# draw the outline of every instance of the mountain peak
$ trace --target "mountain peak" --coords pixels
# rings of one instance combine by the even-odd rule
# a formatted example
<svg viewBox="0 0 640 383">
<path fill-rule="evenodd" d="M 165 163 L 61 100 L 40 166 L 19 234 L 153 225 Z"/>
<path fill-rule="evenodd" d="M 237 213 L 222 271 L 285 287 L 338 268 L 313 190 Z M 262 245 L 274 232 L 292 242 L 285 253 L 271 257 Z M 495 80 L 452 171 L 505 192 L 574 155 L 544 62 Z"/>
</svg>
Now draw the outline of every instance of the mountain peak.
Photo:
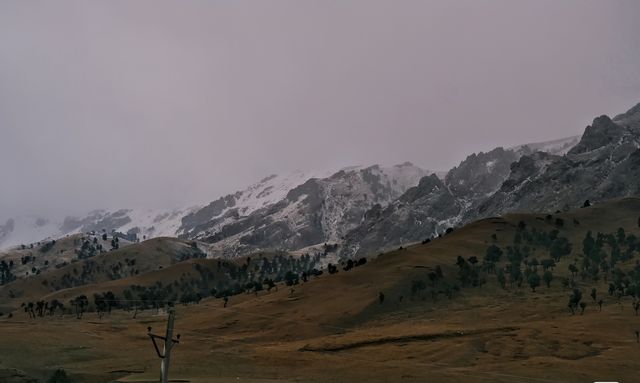
<svg viewBox="0 0 640 383">
<path fill-rule="evenodd" d="M 640 102 L 626 112 L 618 115 L 614 117 L 613 121 L 621 125 L 626 126 L 640 126 Z"/>
<path fill-rule="evenodd" d="M 579 154 L 589 152 L 602 147 L 619 140 L 624 135 L 625 129 L 621 126 L 617 124 L 606 115 L 601 115 L 593 120 L 592 124 L 586 128 L 584 133 L 579 143 L 569 151 L 569 154 Z"/>
</svg>

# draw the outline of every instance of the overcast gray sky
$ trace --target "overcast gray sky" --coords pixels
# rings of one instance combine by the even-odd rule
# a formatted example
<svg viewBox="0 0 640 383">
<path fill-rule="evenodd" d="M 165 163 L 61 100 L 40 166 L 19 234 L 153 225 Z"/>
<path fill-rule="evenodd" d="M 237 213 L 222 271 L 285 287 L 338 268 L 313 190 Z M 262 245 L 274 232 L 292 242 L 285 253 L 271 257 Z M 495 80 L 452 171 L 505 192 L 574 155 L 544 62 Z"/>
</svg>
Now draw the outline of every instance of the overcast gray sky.
<svg viewBox="0 0 640 383">
<path fill-rule="evenodd" d="M 264 1 L 17 1 L 3 0 L 0 9 L 0 216 L 26 212 L 75 212 L 98 207 L 174 206 L 209 200 L 247 185 L 266 175 L 297 169 L 324 169 L 359 164 L 411 162 L 430 169 L 448 169 L 470 152 L 578 134 L 596 115 L 620 113 L 640 101 L 640 1 L 376 1 L 372 0 Z"/>
</svg>

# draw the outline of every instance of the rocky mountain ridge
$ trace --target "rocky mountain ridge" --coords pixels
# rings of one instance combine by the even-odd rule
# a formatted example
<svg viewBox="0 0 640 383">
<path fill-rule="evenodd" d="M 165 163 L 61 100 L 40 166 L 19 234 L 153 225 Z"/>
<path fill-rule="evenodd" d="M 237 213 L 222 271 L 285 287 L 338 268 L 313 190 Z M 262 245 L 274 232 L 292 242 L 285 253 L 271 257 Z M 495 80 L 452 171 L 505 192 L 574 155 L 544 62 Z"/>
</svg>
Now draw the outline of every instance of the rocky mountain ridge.
<svg viewBox="0 0 640 383">
<path fill-rule="evenodd" d="M 498 148 L 489 152 L 470 156 L 448 173 L 443 181 L 433 177 L 421 181 L 418 187 L 410 190 L 385 209 L 373 209 L 366 214 L 362 225 L 348 233 L 340 255 L 347 257 L 363 255 L 409 242 L 414 242 L 443 233 L 445 229 L 483 218 L 516 211 L 531 212 L 551 212 L 581 206 L 585 200 L 598 201 L 640 194 L 640 103 L 627 112 L 612 119 L 606 116 L 597 117 L 578 140 L 574 137 L 555 141 L 555 144 L 530 144 L 507 149 Z"/>
<path fill-rule="evenodd" d="M 386 205 L 397 198 L 428 173 L 409 162 L 391 167 L 378 166 L 346 168 L 326 178 L 312 178 L 288 191 L 285 197 L 275 203 L 243 216 L 235 209 L 229 209 L 214 218 L 208 218 L 180 236 L 185 238 L 198 239 L 211 243 L 214 251 L 225 256 L 237 256 L 261 249 L 272 249 L 293 250 L 326 242 L 340 242 L 347 232 L 360 224 L 362 217 L 366 211 L 376 204 Z"/>
<path fill-rule="evenodd" d="M 478 210 L 472 213 L 470 218 L 514 211 L 550 211 L 561 210 L 576 206 L 588 199 L 592 201 L 603 201 L 609 199 L 637 195 L 640 190 L 640 121 L 637 117 L 639 108 L 637 106 L 628 112 L 617 117 L 613 120 L 604 115 L 596 118 L 591 125 L 586 128 L 581 141 L 564 156 L 557 156 L 540 153 L 524 156 L 512 165 L 510 175 L 495 194 L 478 206 Z"/>
<path fill-rule="evenodd" d="M 345 168 L 337 172 L 308 172 L 296 171 L 282 175 L 271 175 L 245 189 L 218 199 L 205 206 L 164 210 L 140 209 L 95 210 L 81 217 L 66 217 L 62 219 L 54 219 L 35 216 L 22 216 L 8 219 L 0 225 L 0 248 L 4 248 L 57 238 L 76 233 L 117 231 L 133 239 L 143 239 L 164 236 L 178 236 L 191 239 L 223 237 L 227 233 L 258 219 L 259 214 L 252 216 L 255 211 L 272 211 L 285 219 L 288 215 L 287 211 L 277 211 L 286 207 L 293 196 L 316 184 L 323 184 L 324 191 L 331 201 L 325 201 L 331 206 L 323 217 L 320 228 L 332 238 L 341 236 L 342 209 L 358 216 L 358 211 L 368 209 L 372 203 L 385 202 L 396 198 L 428 172 L 408 163 L 386 168 L 378 166 Z M 368 187 L 362 188 L 357 182 L 368 183 Z M 349 196 L 359 195 L 351 202 Z M 374 180 L 381 176 L 379 184 Z M 269 219 L 278 220 L 272 214 Z M 356 190 L 361 190 L 363 194 L 359 194 Z M 273 224 L 269 230 L 274 230 Z"/>
</svg>

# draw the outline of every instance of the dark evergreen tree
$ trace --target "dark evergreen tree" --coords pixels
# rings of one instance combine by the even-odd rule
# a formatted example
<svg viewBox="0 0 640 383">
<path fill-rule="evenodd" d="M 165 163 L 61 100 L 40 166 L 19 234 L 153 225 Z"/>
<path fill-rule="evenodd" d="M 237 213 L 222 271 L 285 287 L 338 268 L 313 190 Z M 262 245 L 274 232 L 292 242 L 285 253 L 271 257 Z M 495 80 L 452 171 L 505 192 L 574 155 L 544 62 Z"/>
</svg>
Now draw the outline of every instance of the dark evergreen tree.
<svg viewBox="0 0 640 383">
<path fill-rule="evenodd" d="M 530 287 L 534 293 L 537 287 L 540 286 L 540 277 L 535 271 L 531 273 L 527 279 Z"/>
<path fill-rule="evenodd" d="M 553 279 L 553 275 L 551 271 L 547 270 L 543 272 L 543 279 L 548 289 L 549 287 L 550 289 L 550 284 Z"/>
</svg>

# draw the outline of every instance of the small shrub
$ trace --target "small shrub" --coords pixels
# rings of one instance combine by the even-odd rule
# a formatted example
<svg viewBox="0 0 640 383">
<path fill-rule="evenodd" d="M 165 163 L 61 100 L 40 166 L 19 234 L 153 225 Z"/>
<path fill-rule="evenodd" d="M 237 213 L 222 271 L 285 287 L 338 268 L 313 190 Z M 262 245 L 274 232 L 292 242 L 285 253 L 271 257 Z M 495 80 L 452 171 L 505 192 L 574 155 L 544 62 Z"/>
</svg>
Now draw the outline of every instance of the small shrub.
<svg viewBox="0 0 640 383">
<path fill-rule="evenodd" d="M 51 376 L 48 380 L 47 383 L 71 383 L 71 380 L 67 375 L 64 369 L 57 369 Z"/>
</svg>

